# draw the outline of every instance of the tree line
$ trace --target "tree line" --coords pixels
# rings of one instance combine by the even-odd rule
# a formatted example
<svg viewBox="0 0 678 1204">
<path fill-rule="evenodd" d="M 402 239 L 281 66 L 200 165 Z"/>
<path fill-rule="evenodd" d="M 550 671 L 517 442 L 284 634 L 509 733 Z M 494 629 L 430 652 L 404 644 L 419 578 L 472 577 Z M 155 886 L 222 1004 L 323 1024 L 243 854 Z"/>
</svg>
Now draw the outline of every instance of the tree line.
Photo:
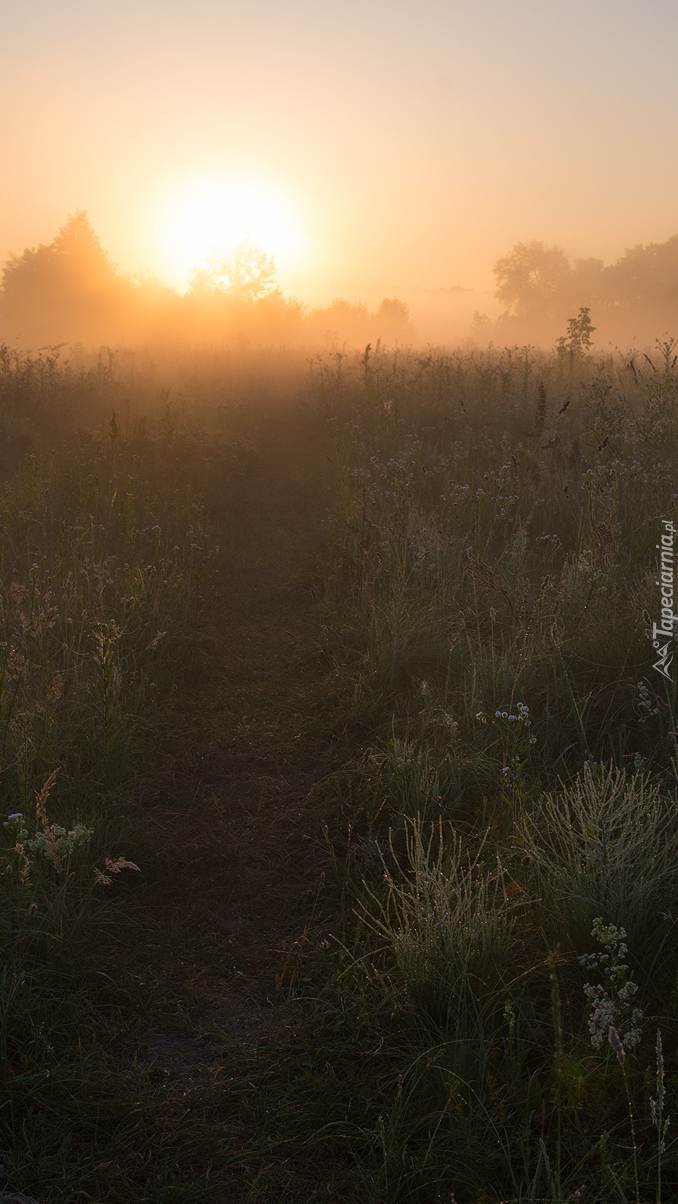
<svg viewBox="0 0 678 1204">
<path fill-rule="evenodd" d="M 383 337 L 405 341 L 413 335 L 407 304 L 396 298 L 384 298 L 373 314 L 365 305 L 337 298 L 330 305 L 310 310 L 295 298 L 285 297 L 277 285 L 275 260 L 247 236 L 229 254 L 212 256 L 193 271 L 184 294 L 152 278 L 125 275 L 112 261 L 83 210 L 70 217 L 52 242 L 10 257 L 4 267 L 0 289 L 0 338 L 17 340 L 23 345 L 105 341 L 162 342 L 179 338 L 192 343 L 240 339 L 312 342 L 327 337 L 357 342 Z M 505 309 L 496 323 L 477 313 L 473 334 L 484 339 L 553 341 L 571 315 L 585 308 L 594 318 L 599 335 L 625 337 L 645 333 L 652 338 L 678 320 L 678 233 L 665 242 L 632 247 L 611 266 L 596 258 L 572 259 L 559 247 L 536 240 L 519 243 L 494 265 L 497 299 Z"/>
<path fill-rule="evenodd" d="M 0 289 L 0 333 L 6 338 L 18 339 L 22 345 L 124 340 L 160 342 L 176 338 L 193 343 L 238 339 L 287 339 L 329 336 L 361 339 L 406 332 L 410 317 L 407 304 L 395 298 L 385 298 L 373 314 L 363 305 L 337 299 L 331 305 L 311 310 L 295 298 L 285 297 L 276 283 L 276 261 L 247 236 L 228 254 L 211 256 L 193 271 L 184 294 L 154 279 L 127 275 L 113 263 L 83 210 L 71 216 L 52 242 L 10 257 L 4 267 Z"/>
<path fill-rule="evenodd" d="M 571 259 L 559 246 L 547 246 L 540 239 L 516 244 L 510 253 L 497 261 L 494 267 L 497 299 L 504 305 L 504 312 L 495 328 L 509 330 L 532 326 L 540 329 L 561 328 L 565 320 L 582 308 L 590 310 L 599 324 L 622 335 L 651 329 L 654 334 L 660 333 L 665 324 L 678 322 L 678 233 L 663 243 L 639 245 L 627 250 L 616 262 L 607 266 L 597 258 Z"/>
</svg>

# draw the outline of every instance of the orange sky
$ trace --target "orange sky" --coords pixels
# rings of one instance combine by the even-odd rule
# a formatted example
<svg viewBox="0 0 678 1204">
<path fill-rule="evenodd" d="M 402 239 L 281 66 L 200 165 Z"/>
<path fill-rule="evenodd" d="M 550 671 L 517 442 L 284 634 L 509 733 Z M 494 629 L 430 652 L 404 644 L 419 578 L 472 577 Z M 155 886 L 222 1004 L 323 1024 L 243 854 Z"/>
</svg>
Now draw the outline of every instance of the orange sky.
<svg viewBox="0 0 678 1204">
<path fill-rule="evenodd" d="M 167 233 L 167 206 L 200 189 L 224 197 L 235 180 L 242 196 L 265 197 L 282 288 L 312 303 L 377 287 L 387 291 L 460 285 L 492 289 L 492 264 L 518 241 L 540 238 L 578 257 L 595 255 L 610 263 L 637 242 L 663 241 L 678 231 L 678 157 L 676 153 L 678 5 L 660 0 L 577 0 L 557 7 L 542 0 L 419 0 L 343 0 L 250 0 L 248 5 L 221 0 L 26 0 L 3 9 L 0 55 L 0 164 L 0 260 L 53 237 L 72 211 L 83 208 L 115 261 L 127 271 L 150 271 L 178 283 L 181 275 Z"/>
</svg>

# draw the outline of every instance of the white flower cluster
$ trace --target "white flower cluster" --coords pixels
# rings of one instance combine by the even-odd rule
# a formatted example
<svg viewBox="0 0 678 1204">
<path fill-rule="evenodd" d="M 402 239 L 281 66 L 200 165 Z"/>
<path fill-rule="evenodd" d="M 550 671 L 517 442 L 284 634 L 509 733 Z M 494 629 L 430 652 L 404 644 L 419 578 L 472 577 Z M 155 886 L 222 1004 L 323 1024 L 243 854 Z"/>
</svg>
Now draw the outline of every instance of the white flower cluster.
<svg viewBox="0 0 678 1204">
<path fill-rule="evenodd" d="M 628 952 L 625 928 L 605 924 L 599 916 L 593 923 L 592 934 L 604 948 L 605 952 L 580 956 L 578 961 L 585 969 L 599 969 L 605 981 L 599 985 L 585 984 L 583 989 L 591 1005 L 588 1025 L 593 1048 L 599 1050 L 612 1028 L 620 1030 L 623 1045 L 628 1049 L 633 1049 L 641 1040 L 642 1010 L 631 1005 L 639 987 L 630 978 L 628 962 L 624 960 Z"/>
<path fill-rule="evenodd" d="M 57 856 L 61 859 L 70 857 L 76 850 L 88 846 L 94 830 L 78 823 L 72 830 L 68 831 L 58 825 L 51 825 L 51 832 L 54 838 L 52 843 L 45 832 L 37 832 L 35 837 L 25 842 L 25 847 L 35 854 L 48 858 L 52 856 L 51 850 L 55 849 Z"/>
<path fill-rule="evenodd" d="M 499 710 L 495 711 L 495 719 L 506 720 L 510 723 L 524 724 L 526 729 L 530 728 L 531 723 L 528 706 L 519 701 L 516 705 L 517 714 L 512 713 L 505 710 Z M 527 742 L 532 745 L 536 743 L 536 737 L 530 735 Z M 476 718 L 481 717 L 477 714 Z"/>
<path fill-rule="evenodd" d="M 516 708 L 519 714 L 515 715 L 506 711 L 497 710 L 494 717 L 507 719 L 511 722 L 519 722 L 526 721 L 529 725 L 529 709 L 524 703 L 518 702 Z"/>
<path fill-rule="evenodd" d="M 59 861 L 70 858 L 75 851 L 86 847 L 90 841 L 94 830 L 77 823 L 74 828 L 68 831 L 59 825 L 49 825 L 48 831 L 36 831 L 35 835 L 29 838 L 28 829 L 23 826 L 23 813 L 15 813 L 8 816 L 8 820 L 2 825 L 11 830 L 11 836 L 17 841 L 13 850 L 34 863 L 38 857 L 53 861 L 55 854 Z"/>
<path fill-rule="evenodd" d="M 503 1015 L 504 1020 L 508 1027 L 509 1038 L 513 1038 L 516 1022 L 516 1015 L 513 1003 L 511 999 L 506 999 Z"/>
</svg>

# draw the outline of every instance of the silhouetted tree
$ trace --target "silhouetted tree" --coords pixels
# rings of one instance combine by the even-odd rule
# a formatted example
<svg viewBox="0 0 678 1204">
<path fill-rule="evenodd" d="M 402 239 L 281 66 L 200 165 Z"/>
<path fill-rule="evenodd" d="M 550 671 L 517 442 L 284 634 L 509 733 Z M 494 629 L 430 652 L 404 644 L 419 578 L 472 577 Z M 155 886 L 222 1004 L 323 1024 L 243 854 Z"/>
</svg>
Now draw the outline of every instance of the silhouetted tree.
<svg viewBox="0 0 678 1204">
<path fill-rule="evenodd" d="M 592 335 L 596 329 L 593 325 L 590 316 L 590 308 L 581 306 L 577 318 L 569 318 L 567 326 L 567 334 L 557 339 L 557 352 L 561 361 L 568 357 L 572 368 L 577 360 L 581 360 L 593 345 Z"/>
<path fill-rule="evenodd" d="M 256 301 L 275 290 L 276 261 L 247 235 L 231 252 L 225 255 L 213 255 L 207 259 L 204 266 L 193 270 L 189 282 L 191 291 L 218 297 L 226 296 L 236 301 Z"/>
<path fill-rule="evenodd" d="M 567 288 L 567 308 L 569 313 L 576 307 L 581 307 L 584 301 L 590 310 L 593 305 L 598 306 L 603 303 L 605 287 L 604 278 L 604 266 L 603 261 L 595 258 L 588 258 L 574 260 Z"/>
<path fill-rule="evenodd" d="M 21 256 L 11 256 L 4 267 L 0 295 L 0 310 L 6 323 L 16 332 L 47 341 L 70 340 L 104 332 L 131 301 L 134 293 L 134 284 L 119 272 L 103 248 L 84 211 L 78 211 L 68 219 L 52 243 L 25 250 Z"/>
<path fill-rule="evenodd" d="M 334 298 L 330 305 L 313 308 L 307 320 L 307 328 L 312 338 L 320 338 L 333 344 L 349 341 L 355 345 L 369 339 L 373 333 L 372 322 L 373 318 L 366 304 L 362 302 L 351 302 L 344 298 Z"/>
<path fill-rule="evenodd" d="M 528 323 L 542 334 L 557 321 L 562 322 L 574 311 L 589 313 L 593 307 L 607 334 L 614 333 L 616 337 L 653 333 L 661 322 L 675 322 L 678 318 L 678 234 L 663 243 L 632 247 L 612 265 L 605 267 L 601 260 L 593 258 L 576 260 L 572 263 L 559 247 L 546 247 L 541 241 L 517 244 L 509 255 L 497 261 L 494 270 L 497 281 L 497 297 L 507 306 L 502 322 L 516 325 Z M 565 338 L 566 349 L 571 350 L 571 331 Z"/>
<path fill-rule="evenodd" d="M 508 315 L 524 318 L 551 320 L 559 315 L 562 296 L 570 279 L 572 271 L 568 257 L 559 246 L 547 247 L 541 240 L 533 240 L 528 243 L 517 243 L 510 254 L 498 260 L 493 269 L 497 284 L 496 297 L 506 305 Z"/>
<path fill-rule="evenodd" d="M 326 307 L 322 307 L 313 312 L 325 315 L 344 323 L 356 323 L 361 324 L 369 320 L 370 315 L 367 305 L 363 302 L 356 302 L 352 303 L 343 298 L 336 298 Z"/>
<path fill-rule="evenodd" d="M 678 307 L 678 234 L 659 244 L 638 245 L 625 251 L 624 255 L 604 271 L 606 299 L 611 306 L 635 310 L 662 310 L 674 315 Z"/>
<path fill-rule="evenodd" d="M 374 321 L 377 326 L 383 325 L 387 327 L 403 327 L 407 325 L 410 317 L 409 306 L 402 300 L 395 298 L 384 298 L 380 303 L 374 315 Z"/>
</svg>

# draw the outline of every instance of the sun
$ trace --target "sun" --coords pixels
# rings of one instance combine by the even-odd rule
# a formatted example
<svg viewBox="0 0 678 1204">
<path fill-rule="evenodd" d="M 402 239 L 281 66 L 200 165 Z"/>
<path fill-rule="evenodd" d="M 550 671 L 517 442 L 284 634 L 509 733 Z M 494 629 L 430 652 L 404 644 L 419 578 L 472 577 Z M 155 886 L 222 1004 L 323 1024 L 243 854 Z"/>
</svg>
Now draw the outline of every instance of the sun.
<svg viewBox="0 0 678 1204">
<path fill-rule="evenodd" d="M 160 206 L 156 228 L 160 252 L 166 275 L 176 284 L 185 284 L 192 270 L 212 255 L 227 254 L 245 237 L 249 236 L 268 254 L 273 256 L 279 269 L 295 267 L 303 257 L 305 241 L 299 229 L 299 221 L 293 205 L 283 193 L 261 183 L 245 180 L 213 179 L 196 181 L 168 196 Z"/>
</svg>

